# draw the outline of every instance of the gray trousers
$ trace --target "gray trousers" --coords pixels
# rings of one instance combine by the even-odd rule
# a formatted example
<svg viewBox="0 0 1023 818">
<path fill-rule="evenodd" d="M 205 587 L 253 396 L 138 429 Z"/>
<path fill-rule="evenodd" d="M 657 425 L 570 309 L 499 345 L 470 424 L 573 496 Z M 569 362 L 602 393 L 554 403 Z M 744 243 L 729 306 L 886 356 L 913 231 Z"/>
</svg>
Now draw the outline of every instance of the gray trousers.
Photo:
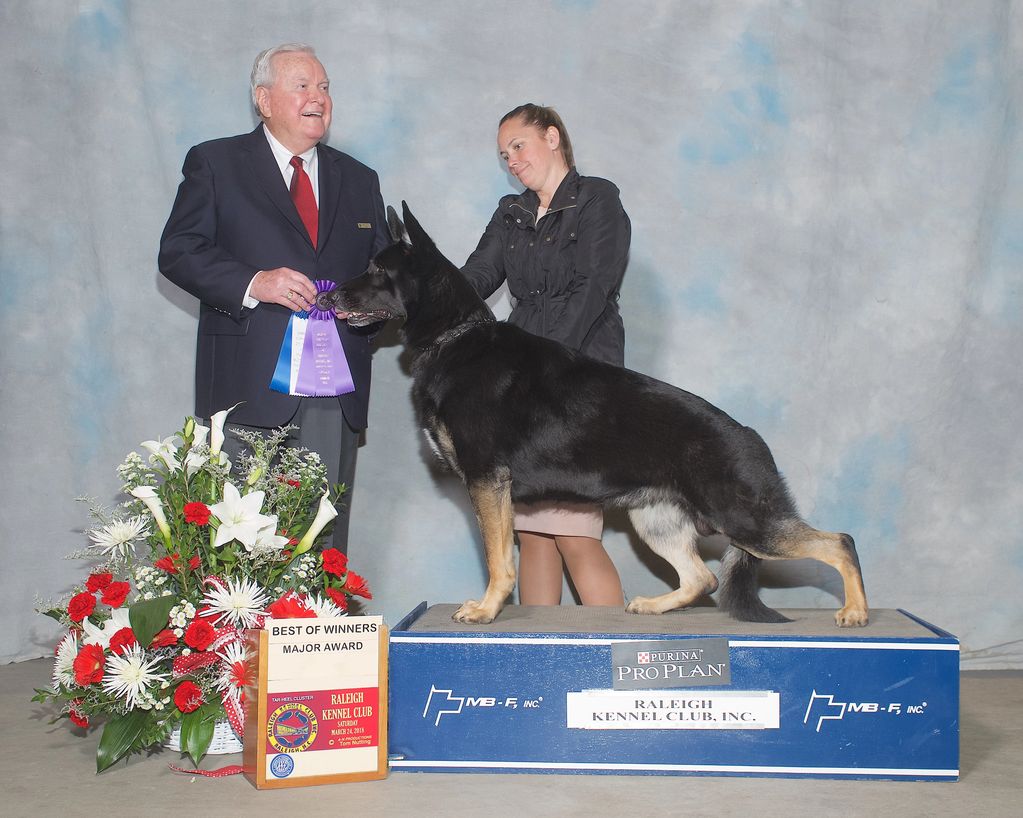
<svg viewBox="0 0 1023 818">
<path fill-rule="evenodd" d="M 291 432 L 287 446 L 305 448 L 318 454 L 325 467 L 329 484 L 342 483 L 348 488 L 337 505 L 338 515 L 333 522 L 332 545 L 343 553 L 347 553 L 349 525 L 357 456 L 361 433 L 350 426 L 345 418 L 337 400 L 329 398 L 303 398 L 295 415 L 289 423 L 299 427 Z M 240 439 L 230 431 L 240 429 L 266 434 L 270 429 L 226 422 L 224 450 L 232 462 L 236 461 L 243 448 Z"/>
</svg>

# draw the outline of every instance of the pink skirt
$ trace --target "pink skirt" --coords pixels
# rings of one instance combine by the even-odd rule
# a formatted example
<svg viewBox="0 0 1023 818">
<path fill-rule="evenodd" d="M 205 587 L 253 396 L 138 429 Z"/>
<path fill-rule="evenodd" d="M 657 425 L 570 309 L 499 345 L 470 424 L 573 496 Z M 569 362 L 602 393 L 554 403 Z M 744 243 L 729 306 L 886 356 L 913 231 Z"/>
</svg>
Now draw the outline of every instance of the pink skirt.
<svg viewBox="0 0 1023 818">
<path fill-rule="evenodd" d="M 600 506 L 585 504 L 546 502 L 531 504 L 515 504 L 514 530 L 557 536 L 580 536 L 601 539 L 603 526 L 603 514 Z"/>
</svg>

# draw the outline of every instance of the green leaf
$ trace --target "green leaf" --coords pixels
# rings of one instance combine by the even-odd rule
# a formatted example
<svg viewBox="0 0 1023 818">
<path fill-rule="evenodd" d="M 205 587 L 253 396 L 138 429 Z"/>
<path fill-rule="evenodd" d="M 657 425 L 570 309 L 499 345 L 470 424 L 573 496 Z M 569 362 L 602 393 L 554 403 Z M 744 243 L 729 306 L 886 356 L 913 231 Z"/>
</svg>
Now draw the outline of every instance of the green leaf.
<svg viewBox="0 0 1023 818">
<path fill-rule="evenodd" d="M 54 608 L 38 612 L 43 615 L 49 617 L 59 622 L 63 620 L 64 615 L 66 614 L 66 610 L 59 608 Z"/>
<path fill-rule="evenodd" d="M 132 630 L 138 642 L 143 648 L 147 648 L 152 642 L 157 633 L 167 627 L 170 610 L 178 603 L 178 599 L 173 595 L 167 595 L 155 599 L 137 602 L 129 607 L 129 618 Z"/>
<path fill-rule="evenodd" d="M 147 711 L 135 710 L 124 715 L 111 719 L 106 723 L 97 750 L 97 773 L 101 772 L 108 768 L 121 759 L 132 750 L 144 729 L 150 715 Z"/>
<path fill-rule="evenodd" d="M 51 688 L 34 688 L 36 695 L 32 697 L 31 701 L 36 702 L 45 703 L 48 699 L 56 697 L 58 694 L 56 690 Z"/>
<path fill-rule="evenodd" d="M 194 763 L 198 765 L 207 752 L 212 740 L 216 719 L 222 714 L 219 705 L 211 707 L 212 703 L 208 703 L 202 707 L 182 717 L 181 744 L 181 750 L 188 753 Z"/>
</svg>

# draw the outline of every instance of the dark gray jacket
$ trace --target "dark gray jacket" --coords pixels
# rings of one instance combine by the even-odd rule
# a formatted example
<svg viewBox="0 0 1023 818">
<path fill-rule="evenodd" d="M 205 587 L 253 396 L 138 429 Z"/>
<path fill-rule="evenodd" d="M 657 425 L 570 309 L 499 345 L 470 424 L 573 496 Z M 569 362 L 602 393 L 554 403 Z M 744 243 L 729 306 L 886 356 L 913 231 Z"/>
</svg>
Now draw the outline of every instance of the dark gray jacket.
<svg viewBox="0 0 1023 818">
<path fill-rule="evenodd" d="M 617 302 L 627 262 L 631 235 L 630 221 L 622 206 L 617 186 L 605 179 L 581 176 L 572 168 L 556 191 L 547 214 L 536 226 L 538 195 L 532 191 L 503 196 L 480 242 L 461 270 L 482 298 L 490 297 L 506 279 L 514 303 L 508 321 L 540 337 L 553 339 L 598 360 L 620 365 L 624 364 L 624 329 Z"/>
</svg>

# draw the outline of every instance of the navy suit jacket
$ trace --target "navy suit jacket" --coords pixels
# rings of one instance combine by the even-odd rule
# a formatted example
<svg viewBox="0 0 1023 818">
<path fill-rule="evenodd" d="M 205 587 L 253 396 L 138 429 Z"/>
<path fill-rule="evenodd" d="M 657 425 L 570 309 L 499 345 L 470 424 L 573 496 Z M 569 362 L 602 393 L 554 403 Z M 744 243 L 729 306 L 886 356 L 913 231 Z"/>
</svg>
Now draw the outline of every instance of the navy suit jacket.
<svg viewBox="0 0 1023 818">
<path fill-rule="evenodd" d="M 307 274 L 311 279 L 348 280 L 364 272 L 371 258 L 390 242 L 377 174 L 351 157 L 322 144 L 318 145 L 319 246 L 314 248 L 296 210 L 261 125 L 249 134 L 210 141 L 191 148 L 184 160 L 182 182 L 160 242 L 159 267 L 163 275 L 200 300 L 195 381 L 197 417 L 206 417 L 241 402 L 230 418 L 231 422 L 272 428 L 291 421 L 301 399 L 270 390 L 270 384 L 291 312 L 280 305 L 263 303 L 251 310 L 242 306 L 245 291 L 256 272 L 286 266 Z M 355 385 L 355 392 L 338 398 L 346 419 L 355 430 L 366 427 L 371 373 L 370 333 L 336 322 Z"/>
</svg>

